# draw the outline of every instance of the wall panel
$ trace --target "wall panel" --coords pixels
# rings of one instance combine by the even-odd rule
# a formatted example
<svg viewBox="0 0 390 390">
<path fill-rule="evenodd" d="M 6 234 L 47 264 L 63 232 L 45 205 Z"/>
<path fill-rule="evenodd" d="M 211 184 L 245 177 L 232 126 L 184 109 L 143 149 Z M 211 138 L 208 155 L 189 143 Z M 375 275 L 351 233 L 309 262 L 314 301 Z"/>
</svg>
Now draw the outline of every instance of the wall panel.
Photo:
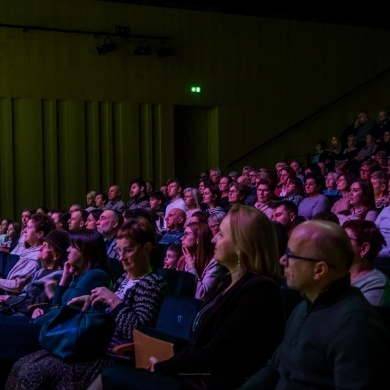
<svg viewBox="0 0 390 390">
<path fill-rule="evenodd" d="M 44 188 L 45 178 L 43 173 L 44 169 L 43 129 L 42 116 L 42 103 L 40 99 L 15 98 L 12 102 L 13 132 L 14 173 L 14 189 L 13 193 L 15 205 L 15 209 L 19 211 L 27 207 L 31 208 L 35 208 L 41 205 L 44 199 Z"/>
<path fill-rule="evenodd" d="M 14 183 L 14 179 L 15 175 L 14 170 L 14 154 L 13 145 L 14 139 L 12 109 L 12 98 L 0 98 L 0 159 L 1 163 L 0 172 L 0 215 L 4 218 L 12 218 L 14 214 L 15 210 Z"/>
</svg>

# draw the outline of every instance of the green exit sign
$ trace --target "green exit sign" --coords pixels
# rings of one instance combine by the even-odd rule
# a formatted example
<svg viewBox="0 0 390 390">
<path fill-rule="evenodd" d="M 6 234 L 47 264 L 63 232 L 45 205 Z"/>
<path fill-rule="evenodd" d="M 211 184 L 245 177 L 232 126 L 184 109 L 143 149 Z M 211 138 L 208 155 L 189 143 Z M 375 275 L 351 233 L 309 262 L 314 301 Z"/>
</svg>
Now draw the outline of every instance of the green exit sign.
<svg viewBox="0 0 390 390">
<path fill-rule="evenodd" d="M 201 87 L 199 86 L 191 86 L 191 92 L 194 93 L 200 93 L 201 91 Z"/>
</svg>

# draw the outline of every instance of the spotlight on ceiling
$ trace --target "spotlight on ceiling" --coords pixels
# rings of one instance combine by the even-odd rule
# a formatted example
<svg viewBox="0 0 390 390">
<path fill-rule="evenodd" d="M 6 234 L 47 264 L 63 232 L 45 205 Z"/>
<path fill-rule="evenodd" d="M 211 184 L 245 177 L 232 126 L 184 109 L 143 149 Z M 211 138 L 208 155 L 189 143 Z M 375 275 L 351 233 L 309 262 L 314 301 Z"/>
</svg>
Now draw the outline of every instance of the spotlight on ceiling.
<svg viewBox="0 0 390 390">
<path fill-rule="evenodd" d="M 161 43 L 161 45 L 159 49 L 158 48 L 157 53 L 160 58 L 167 57 L 172 55 L 172 51 L 171 50 L 167 45 L 166 40 L 162 40 L 160 43 Z"/>
<path fill-rule="evenodd" d="M 116 45 L 111 38 L 106 38 L 101 46 L 98 46 L 97 49 L 99 55 L 104 55 L 107 53 L 111 52 L 116 51 Z"/>
<path fill-rule="evenodd" d="M 135 54 L 133 55 L 151 55 L 152 50 L 148 43 L 146 41 L 142 41 L 140 45 L 135 48 L 133 53 Z"/>
</svg>

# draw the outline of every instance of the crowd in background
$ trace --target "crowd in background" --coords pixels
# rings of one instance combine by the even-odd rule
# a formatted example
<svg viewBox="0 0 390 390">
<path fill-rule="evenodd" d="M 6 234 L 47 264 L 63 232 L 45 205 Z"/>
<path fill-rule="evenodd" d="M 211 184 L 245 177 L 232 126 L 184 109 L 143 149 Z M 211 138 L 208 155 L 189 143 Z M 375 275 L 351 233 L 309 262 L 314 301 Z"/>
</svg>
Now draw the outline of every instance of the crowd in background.
<svg viewBox="0 0 390 390">
<path fill-rule="evenodd" d="M 390 282 L 388 278 L 390 267 L 390 120 L 387 111 L 380 111 L 378 122 L 372 121 L 363 110 L 353 124 L 330 139 L 330 149 L 324 140 L 319 140 L 308 164 L 297 160 L 278 162 L 272 167 L 243 166 L 241 171 L 224 172 L 216 166 L 200 174 L 198 182 L 187 185 L 178 177 L 169 178 L 157 189 L 143 178 L 133 178 L 129 184 L 129 202 L 125 197 L 119 184 L 112 184 L 106 192 L 88 191 L 85 204 L 71 204 L 67 210 L 50 210 L 43 206 L 22 211 L 20 221 L 2 220 L 0 226 L 0 291 L 0 304 L 5 307 L 11 296 L 28 296 L 26 300 L 0 321 L 0 358 L 5 381 L 14 362 L 21 358 L 11 373 L 7 388 L 40 388 L 55 366 L 58 373 L 58 388 L 69 388 L 78 381 L 88 386 L 103 368 L 114 365 L 112 355 L 79 365 L 61 363 L 44 351 L 39 351 L 38 334 L 43 323 L 31 325 L 30 319 L 46 318 L 53 304 L 75 303 L 86 307 L 98 301 L 110 309 L 117 323 L 117 330 L 109 348 L 132 339 L 131 331 L 139 324 L 152 324 L 162 300 L 168 292 L 165 283 L 154 271 L 165 268 L 193 274 L 196 280 L 195 298 L 205 302 L 209 311 L 206 317 L 213 325 L 213 309 L 220 313 L 219 301 L 230 288 L 234 291 L 242 277 L 242 289 L 253 289 L 253 281 L 243 275 L 259 274 L 267 276 L 280 286 L 291 287 L 281 275 L 289 263 L 289 258 L 306 260 L 314 266 L 323 261 L 292 254 L 290 243 L 298 240 L 298 232 L 311 226 L 321 232 L 325 244 L 327 239 L 326 227 L 334 228 L 349 244 L 350 262 L 341 266 L 348 275 L 348 283 L 360 290 L 366 301 L 375 307 L 390 307 Z M 281 339 L 278 303 L 275 297 L 272 321 L 263 325 L 273 341 L 266 349 L 268 355 L 246 368 L 240 365 L 240 380 L 230 382 L 237 386 L 263 366 Z M 255 249 L 251 250 L 250 260 L 240 254 L 224 240 L 232 234 L 236 247 L 248 247 L 243 232 L 250 237 Z M 156 364 L 156 371 L 170 375 L 171 371 L 185 369 L 176 359 L 171 364 Z M 187 350 L 182 358 L 200 369 L 206 369 Z M 251 227 L 257 232 L 258 242 L 245 225 L 245 218 L 248 222 L 257 218 L 257 224 Z M 260 278 L 258 283 L 272 295 L 274 287 Z M 19 352 L 11 357 L 8 350 L 16 343 L 20 345 Z M 339 268 L 330 261 L 325 261 L 327 273 Z M 136 303 L 141 295 L 148 302 Z M 259 297 L 262 310 L 269 310 Z M 31 309 L 29 305 L 37 303 L 44 305 Z M 134 315 L 135 306 L 144 314 Z M 214 336 L 210 334 L 206 338 L 211 344 Z M 197 348 L 203 344 L 195 336 Z M 221 369 L 208 362 L 217 372 Z M 92 389 L 102 388 L 100 382 Z M 19 331 L 26 336 L 19 339 Z M 233 217 L 247 213 L 246 217 Z M 70 371 L 74 379 L 67 378 Z M 218 386 L 228 384 L 218 381 Z"/>
</svg>

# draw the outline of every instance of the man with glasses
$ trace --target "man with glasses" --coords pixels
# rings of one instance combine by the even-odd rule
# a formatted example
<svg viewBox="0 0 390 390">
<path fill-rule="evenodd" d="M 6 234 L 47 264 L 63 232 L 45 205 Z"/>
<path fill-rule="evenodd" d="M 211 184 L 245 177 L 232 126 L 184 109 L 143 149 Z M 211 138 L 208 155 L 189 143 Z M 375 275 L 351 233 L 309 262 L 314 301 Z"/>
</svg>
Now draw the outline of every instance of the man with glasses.
<svg viewBox="0 0 390 390">
<path fill-rule="evenodd" d="M 351 286 L 349 270 L 354 257 L 352 245 L 343 228 L 333 222 L 318 220 L 304 221 L 294 229 L 289 239 L 286 253 L 280 260 L 289 288 L 300 291 L 305 298 L 295 309 L 289 318 L 283 340 L 266 366 L 251 378 L 239 390 L 280 389 L 388 389 L 387 368 L 390 356 L 390 333 L 376 311 L 357 288 Z"/>
</svg>

